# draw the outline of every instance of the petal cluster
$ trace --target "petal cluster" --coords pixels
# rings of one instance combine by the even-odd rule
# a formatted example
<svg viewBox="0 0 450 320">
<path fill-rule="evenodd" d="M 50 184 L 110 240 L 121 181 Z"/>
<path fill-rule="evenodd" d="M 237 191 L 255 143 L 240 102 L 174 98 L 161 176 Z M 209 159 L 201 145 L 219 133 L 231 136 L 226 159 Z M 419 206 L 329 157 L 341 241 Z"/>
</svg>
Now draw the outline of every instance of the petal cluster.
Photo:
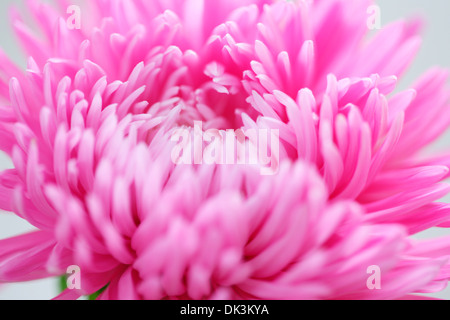
<svg viewBox="0 0 450 320">
<path fill-rule="evenodd" d="M 420 21 L 399 21 L 385 27 L 373 37 L 367 37 L 367 8 L 374 3 L 368 0 L 239 0 L 95 0 L 84 3 L 81 30 L 67 28 L 66 1 L 60 0 L 57 8 L 32 0 L 26 5 L 39 28 L 37 33 L 13 10 L 11 19 L 28 58 L 26 71 L 20 70 L 4 54 L 0 54 L 0 149 L 10 155 L 15 167 L 0 174 L 0 209 L 12 212 L 38 229 L 34 232 L 0 241 L 0 283 L 26 281 L 64 274 L 68 266 L 79 265 L 83 280 L 81 290 L 65 290 L 58 298 L 75 298 L 108 287 L 99 297 L 105 299 L 396 299 L 412 293 L 436 292 L 446 287 L 449 275 L 450 238 L 415 241 L 410 236 L 431 227 L 450 227 L 450 205 L 438 202 L 450 189 L 443 181 L 449 176 L 449 157 L 424 153 L 424 149 L 450 125 L 448 71 L 432 68 L 405 92 L 396 90 L 398 80 L 411 62 L 420 44 Z M 277 130 L 280 139 L 276 175 L 262 176 L 258 165 L 176 164 L 172 161 L 174 131 L 182 129 L 195 136 L 194 123 L 203 122 L 202 130 Z M 382 271 L 382 289 L 371 291 L 367 283 L 369 267 L 376 266 Z"/>
</svg>

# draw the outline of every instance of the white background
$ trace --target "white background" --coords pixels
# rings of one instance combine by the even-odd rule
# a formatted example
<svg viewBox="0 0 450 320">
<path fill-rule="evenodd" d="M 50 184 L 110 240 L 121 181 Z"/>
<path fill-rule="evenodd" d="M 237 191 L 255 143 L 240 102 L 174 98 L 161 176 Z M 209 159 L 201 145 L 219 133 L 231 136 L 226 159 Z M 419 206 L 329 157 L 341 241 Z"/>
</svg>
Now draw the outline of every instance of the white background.
<svg viewBox="0 0 450 320">
<path fill-rule="evenodd" d="M 401 82 L 401 87 L 405 88 L 410 84 L 428 68 L 432 66 L 437 65 L 450 68 L 450 0 L 379 0 L 378 3 L 381 9 L 382 26 L 397 19 L 419 14 L 425 18 L 427 22 L 423 35 L 424 40 L 422 48 L 416 60 Z M 49 299 L 57 295 L 57 279 L 48 279 L 26 283 L 0 286 L 0 300 L 11 299 Z M 8 7 L 12 4 L 19 6 L 23 5 L 23 0 L 0 0 L 0 47 L 20 65 L 24 66 L 25 58 L 19 49 L 8 23 Z M 32 229 L 27 223 L 10 214 L 0 212 L 0 240 Z M 446 234 L 450 234 L 450 231 L 439 229 L 424 233 L 419 237 L 428 237 Z M 450 134 L 446 134 L 437 144 L 437 148 L 450 147 Z M 0 170 L 11 167 L 11 163 L 7 157 L 0 153 Z M 429 295 L 450 300 L 450 288 L 442 292 Z M 450 200 L 448 196 L 446 200 Z"/>
</svg>

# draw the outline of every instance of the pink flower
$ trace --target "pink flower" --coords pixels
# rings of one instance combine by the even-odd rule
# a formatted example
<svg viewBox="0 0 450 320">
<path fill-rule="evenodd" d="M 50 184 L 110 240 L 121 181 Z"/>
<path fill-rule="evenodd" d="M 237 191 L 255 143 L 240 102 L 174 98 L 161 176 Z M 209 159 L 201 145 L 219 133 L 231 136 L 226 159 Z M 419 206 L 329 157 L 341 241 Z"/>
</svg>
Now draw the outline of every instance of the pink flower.
<svg viewBox="0 0 450 320">
<path fill-rule="evenodd" d="M 450 227 L 450 206 L 437 201 L 450 190 L 443 180 L 448 177 L 449 157 L 423 154 L 422 150 L 450 125 L 446 109 L 450 104 L 447 70 L 432 69 L 409 90 L 395 94 L 397 79 L 410 63 L 419 46 L 419 22 L 397 22 L 382 29 L 374 39 L 367 40 L 367 8 L 373 3 L 368 0 L 265 1 L 261 0 L 160 0 L 94 0 L 83 11 L 82 29 L 71 30 L 66 23 L 66 1 L 61 0 L 59 10 L 32 0 L 27 5 L 40 27 L 40 37 L 13 12 L 14 28 L 29 56 L 26 73 L 12 64 L 3 54 L 0 58 L 0 148 L 11 156 L 15 167 L 0 174 L 0 208 L 17 214 L 37 228 L 36 232 L 0 241 L 0 282 L 25 281 L 64 274 L 69 265 L 80 266 L 83 286 L 78 290 L 67 289 L 57 298 L 77 298 L 107 286 L 100 299 L 398 299 L 412 293 L 435 292 L 446 287 L 449 275 L 450 238 L 415 241 L 410 236 L 434 226 Z M 279 131 L 280 144 L 277 175 L 263 176 L 255 165 L 174 165 L 171 156 L 175 143 L 170 137 L 179 128 L 192 131 L 194 121 L 201 121 L 204 129 L 270 129 Z M 381 289 L 368 289 L 368 271 L 373 265 L 381 269 Z"/>
</svg>

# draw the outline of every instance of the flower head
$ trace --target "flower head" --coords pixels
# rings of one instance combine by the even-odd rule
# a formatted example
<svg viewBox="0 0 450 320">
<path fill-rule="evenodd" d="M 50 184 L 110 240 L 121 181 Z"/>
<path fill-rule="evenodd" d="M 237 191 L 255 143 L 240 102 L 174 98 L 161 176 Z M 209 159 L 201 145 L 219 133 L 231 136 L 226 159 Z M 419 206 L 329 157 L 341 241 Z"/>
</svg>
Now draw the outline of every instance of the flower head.
<svg viewBox="0 0 450 320">
<path fill-rule="evenodd" d="M 450 206 L 436 202 L 450 190 L 442 181 L 448 177 L 448 157 L 422 154 L 422 150 L 448 127 L 450 119 L 446 111 L 450 104 L 447 70 L 432 69 L 409 90 L 395 93 L 397 80 L 411 61 L 420 44 L 418 21 L 392 23 L 369 40 L 366 22 L 370 0 L 267 1 L 263 0 L 160 0 L 91 0 L 80 30 L 68 28 L 65 13 L 66 1 L 58 1 L 60 10 L 33 0 L 27 6 L 41 28 L 39 37 L 13 12 L 14 27 L 29 57 L 26 73 L 13 65 L 3 54 L 0 58 L 0 148 L 11 156 L 15 167 L 0 174 L 0 208 L 12 212 L 31 223 L 38 231 L 0 241 L 0 282 L 24 281 L 63 274 L 69 265 L 79 265 L 83 275 L 82 289 L 64 291 L 59 298 L 68 298 L 96 292 L 107 285 L 101 299 L 243 299 L 395 299 L 411 293 L 439 291 L 447 285 L 450 238 L 418 242 L 409 236 L 434 226 L 449 226 Z M 201 121 L 204 129 L 278 130 L 279 136 L 278 172 L 271 176 L 260 176 L 259 165 L 175 164 L 172 160 L 174 132 L 180 128 L 195 136 L 194 122 Z M 382 269 L 382 289 L 369 291 L 366 282 L 371 265 Z M 246 145 L 255 143 L 244 137 Z"/>
</svg>

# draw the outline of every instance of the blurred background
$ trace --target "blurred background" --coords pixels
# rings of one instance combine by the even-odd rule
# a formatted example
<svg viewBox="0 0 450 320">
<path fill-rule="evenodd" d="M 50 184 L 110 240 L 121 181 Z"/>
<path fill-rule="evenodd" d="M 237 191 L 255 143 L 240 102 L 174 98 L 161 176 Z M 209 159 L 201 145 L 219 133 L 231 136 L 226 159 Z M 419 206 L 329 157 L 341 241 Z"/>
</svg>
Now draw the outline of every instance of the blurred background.
<svg viewBox="0 0 450 320">
<path fill-rule="evenodd" d="M 402 18 L 420 15 L 426 20 L 425 29 L 423 33 L 423 46 L 412 66 L 400 83 L 400 88 L 405 88 L 411 84 L 428 68 L 435 65 L 450 68 L 450 1 L 446 0 L 378 0 L 376 4 L 380 5 L 382 27 L 392 21 Z M 59 280 L 54 278 L 26 283 L 0 286 L 0 300 L 18 299 L 22 300 L 35 299 L 50 299 L 58 294 Z M 26 58 L 21 51 L 9 25 L 8 8 L 12 5 L 19 7 L 23 7 L 24 0 L 0 0 L 0 46 L 19 66 L 25 66 Z M 8 213 L 0 212 L 0 239 L 21 234 L 34 229 L 28 223 Z M 440 229 L 434 229 L 418 235 L 418 238 L 434 237 L 450 234 L 450 230 Z M 435 144 L 434 148 L 450 148 L 450 133 L 447 133 Z M 13 163 L 0 151 L 0 170 L 11 168 Z M 442 292 L 433 294 L 427 294 L 427 296 L 450 300 L 450 287 Z M 443 200 L 450 202 L 450 196 Z"/>
</svg>

